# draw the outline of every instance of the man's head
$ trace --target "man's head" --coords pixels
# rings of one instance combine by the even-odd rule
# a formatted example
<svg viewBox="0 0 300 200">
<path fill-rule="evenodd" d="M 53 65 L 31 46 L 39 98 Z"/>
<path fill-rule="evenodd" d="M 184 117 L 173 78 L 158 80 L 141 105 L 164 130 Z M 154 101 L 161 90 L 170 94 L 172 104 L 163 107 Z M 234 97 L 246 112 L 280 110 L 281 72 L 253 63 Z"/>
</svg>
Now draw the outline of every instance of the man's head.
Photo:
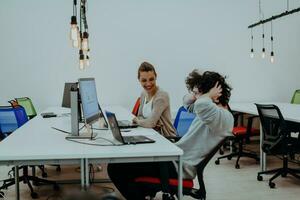
<svg viewBox="0 0 300 200">
<path fill-rule="evenodd" d="M 218 103 L 223 104 L 221 105 L 226 106 L 228 103 L 230 98 L 231 92 L 231 87 L 226 83 L 225 78 L 218 73 L 217 72 L 207 71 L 200 75 L 197 71 L 193 70 L 186 79 L 186 81 L 187 87 L 189 91 L 193 91 L 197 90 L 200 94 L 204 94 L 210 91 L 210 89 L 211 89 L 216 86 L 216 83 L 218 83 L 218 86 L 221 86 L 222 92 L 221 96 L 218 99 Z"/>
</svg>

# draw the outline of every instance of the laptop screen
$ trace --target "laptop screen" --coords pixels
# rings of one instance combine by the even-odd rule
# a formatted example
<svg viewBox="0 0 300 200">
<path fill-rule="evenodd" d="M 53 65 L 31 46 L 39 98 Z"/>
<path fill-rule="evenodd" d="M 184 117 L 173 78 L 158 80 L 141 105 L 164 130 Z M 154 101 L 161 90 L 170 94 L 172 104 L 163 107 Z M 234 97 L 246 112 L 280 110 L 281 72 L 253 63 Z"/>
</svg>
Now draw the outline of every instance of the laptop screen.
<svg viewBox="0 0 300 200">
<path fill-rule="evenodd" d="M 106 114 L 107 118 L 109 124 L 114 138 L 118 141 L 124 144 L 124 140 L 123 139 L 119 128 L 118 125 L 116 118 L 114 113 L 108 112 L 106 110 Z"/>
</svg>

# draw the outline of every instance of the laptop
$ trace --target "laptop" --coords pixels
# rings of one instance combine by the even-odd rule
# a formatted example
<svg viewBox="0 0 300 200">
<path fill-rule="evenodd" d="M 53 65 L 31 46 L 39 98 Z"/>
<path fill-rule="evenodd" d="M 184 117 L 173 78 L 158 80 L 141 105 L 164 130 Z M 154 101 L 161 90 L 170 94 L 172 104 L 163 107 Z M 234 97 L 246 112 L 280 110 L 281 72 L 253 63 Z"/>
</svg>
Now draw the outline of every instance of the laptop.
<svg viewBox="0 0 300 200">
<path fill-rule="evenodd" d="M 124 129 L 137 128 L 138 126 L 139 125 L 135 124 L 131 121 L 127 120 L 117 120 L 118 124 L 118 126 L 120 129 Z"/>
<path fill-rule="evenodd" d="M 110 112 L 106 112 L 107 119 L 109 124 L 114 138 L 118 141 L 124 144 L 132 144 L 149 143 L 154 143 L 155 141 L 145 136 L 122 136 L 115 114 Z"/>
</svg>

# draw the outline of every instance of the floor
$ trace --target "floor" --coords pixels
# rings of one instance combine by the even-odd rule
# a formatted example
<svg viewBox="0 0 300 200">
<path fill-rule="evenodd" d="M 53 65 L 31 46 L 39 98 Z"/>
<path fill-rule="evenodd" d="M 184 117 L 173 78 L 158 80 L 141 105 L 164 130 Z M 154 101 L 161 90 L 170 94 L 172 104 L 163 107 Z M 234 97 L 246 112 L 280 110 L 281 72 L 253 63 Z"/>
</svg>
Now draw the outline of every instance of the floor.
<svg viewBox="0 0 300 200">
<path fill-rule="evenodd" d="M 220 161 L 220 165 L 215 165 L 214 159 L 207 165 L 205 172 L 205 180 L 208 200 L 251 200 L 255 199 L 274 200 L 280 200 L 284 199 L 293 200 L 299 199 L 300 195 L 300 180 L 289 176 L 285 178 L 278 177 L 275 181 L 276 185 L 276 189 L 270 189 L 268 185 L 268 179 L 270 176 L 264 176 L 264 180 L 259 183 L 256 179 L 256 175 L 259 170 L 259 165 L 254 160 L 246 158 L 242 158 L 240 162 L 240 169 L 235 169 L 234 166 L 235 157 L 230 161 L 226 159 Z M 80 184 L 70 184 L 66 185 L 60 185 L 60 191 L 54 191 L 52 186 L 44 186 L 36 187 L 35 190 L 38 194 L 40 200 L 61 200 L 68 194 L 80 191 Z M 79 169 L 78 166 L 62 166 L 62 172 L 56 172 L 56 168 L 52 166 L 46 166 L 49 179 L 75 179 L 80 177 Z M 101 195 L 102 194 L 111 192 L 115 195 L 120 196 L 112 184 L 107 183 L 105 184 L 95 184 L 91 186 L 90 190 L 94 193 Z M 22 200 L 29 200 L 31 197 L 27 186 L 22 183 L 20 183 Z M 5 194 L 5 200 L 13 200 L 15 197 L 14 185 L 7 190 L 4 190 Z M 105 165 L 102 165 L 102 171 L 95 167 L 95 172 L 96 178 L 107 178 L 106 174 Z M 268 159 L 268 166 L 276 167 L 281 165 L 281 162 L 277 158 L 269 156 Z M 12 168 L 0 166 L 0 180 L 7 178 L 7 172 Z M 292 164 L 290 165 L 300 169 L 300 164 Z M 193 198 L 188 197 L 184 197 L 183 200 L 188 200 Z M 160 195 L 157 195 L 156 199 L 160 199 Z"/>
</svg>

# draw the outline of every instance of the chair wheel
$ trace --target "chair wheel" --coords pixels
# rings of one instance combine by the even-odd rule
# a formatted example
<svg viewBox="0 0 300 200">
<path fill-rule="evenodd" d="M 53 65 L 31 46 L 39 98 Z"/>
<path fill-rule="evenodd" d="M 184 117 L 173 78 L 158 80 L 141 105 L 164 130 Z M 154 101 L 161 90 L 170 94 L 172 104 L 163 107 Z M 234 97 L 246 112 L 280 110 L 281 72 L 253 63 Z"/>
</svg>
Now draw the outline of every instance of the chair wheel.
<svg viewBox="0 0 300 200">
<path fill-rule="evenodd" d="M 240 169 L 240 165 L 238 164 L 236 164 L 235 167 L 236 169 Z"/>
<path fill-rule="evenodd" d="M 271 188 L 275 188 L 276 185 L 274 184 L 276 183 L 270 182 L 269 183 L 269 187 Z"/>
<path fill-rule="evenodd" d="M 220 163 L 219 159 L 218 161 L 217 159 L 215 162 L 216 165 L 219 165 Z"/>
<path fill-rule="evenodd" d="M 32 192 L 31 195 L 32 199 L 37 199 L 38 198 L 38 194 L 34 192 Z"/>
<path fill-rule="evenodd" d="M 43 178 L 46 178 L 47 177 L 47 173 L 45 172 L 43 172 L 42 175 Z"/>
<path fill-rule="evenodd" d="M 59 166 L 57 166 L 56 170 L 57 172 L 61 172 L 61 167 Z"/>
<path fill-rule="evenodd" d="M 262 181 L 263 179 L 264 178 L 260 175 L 258 175 L 257 178 L 258 181 Z"/>
<path fill-rule="evenodd" d="M 230 156 L 228 156 L 227 159 L 230 160 L 233 158 Z"/>
<path fill-rule="evenodd" d="M 220 149 L 219 152 L 220 155 L 223 155 L 224 153 L 224 151 Z"/>
<path fill-rule="evenodd" d="M 58 184 L 54 184 L 53 188 L 55 191 L 59 191 L 60 188 Z"/>
</svg>

